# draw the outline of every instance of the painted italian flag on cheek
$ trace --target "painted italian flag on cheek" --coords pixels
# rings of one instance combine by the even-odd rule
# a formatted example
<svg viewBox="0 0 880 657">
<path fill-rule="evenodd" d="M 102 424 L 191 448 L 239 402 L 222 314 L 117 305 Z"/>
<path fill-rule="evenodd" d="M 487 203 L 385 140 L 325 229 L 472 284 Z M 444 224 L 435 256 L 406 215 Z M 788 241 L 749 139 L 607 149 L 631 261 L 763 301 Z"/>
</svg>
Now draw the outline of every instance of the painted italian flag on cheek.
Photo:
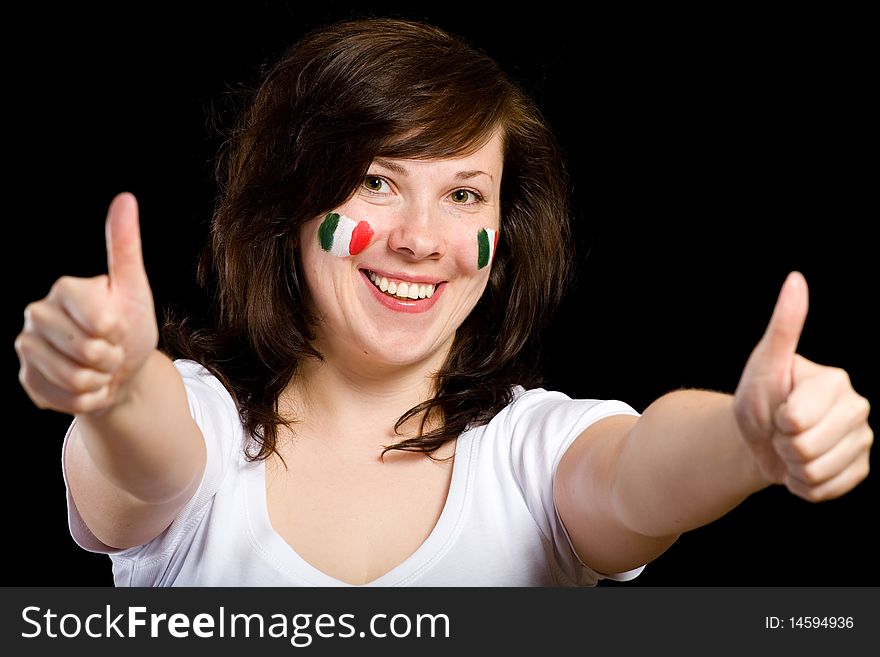
<svg viewBox="0 0 880 657">
<path fill-rule="evenodd" d="M 373 236 L 373 231 L 367 221 L 357 222 L 347 216 L 336 213 L 328 213 L 318 229 L 318 239 L 323 250 L 339 257 L 344 257 L 358 254 L 368 246 Z"/>
<path fill-rule="evenodd" d="M 478 269 L 482 269 L 492 262 L 496 248 L 498 239 L 498 231 L 488 228 L 480 228 L 478 232 Z"/>
</svg>

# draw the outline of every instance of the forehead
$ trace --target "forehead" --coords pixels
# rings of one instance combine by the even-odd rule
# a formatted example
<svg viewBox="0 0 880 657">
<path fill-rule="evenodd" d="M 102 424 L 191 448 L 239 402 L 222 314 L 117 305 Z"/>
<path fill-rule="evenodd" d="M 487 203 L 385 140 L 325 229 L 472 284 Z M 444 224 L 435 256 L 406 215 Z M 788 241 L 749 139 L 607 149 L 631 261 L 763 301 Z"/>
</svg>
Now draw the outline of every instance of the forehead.
<svg viewBox="0 0 880 657">
<path fill-rule="evenodd" d="M 485 175 L 495 181 L 500 181 L 503 165 L 503 139 L 500 132 L 496 131 L 490 138 L 477 149 L 462 155 L 440 158 L 421 158 L 417 159 L 380 157 L 374 158 L 374 164 L 383 167 L 401 175 L 415 175 L 424 174 L 448 176 L 464 179 Z"/>
</svg>

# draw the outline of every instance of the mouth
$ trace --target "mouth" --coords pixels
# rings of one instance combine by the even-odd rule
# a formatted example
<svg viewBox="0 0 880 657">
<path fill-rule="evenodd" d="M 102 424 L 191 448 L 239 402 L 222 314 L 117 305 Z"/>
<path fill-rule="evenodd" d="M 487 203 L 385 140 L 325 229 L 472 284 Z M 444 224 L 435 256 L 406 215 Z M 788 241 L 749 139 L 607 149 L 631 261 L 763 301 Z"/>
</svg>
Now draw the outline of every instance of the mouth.
<svg viewBox="0 0 880 657">
<path fill-rule="evenodd" d="M 400 312 L 423 312 L 432 307 L 445 285 L 445 281 L 431 282 L 427 281 L 411 280 L 384 275 L 368 269 L 359 269 L 360 272 L 370 288 L 375 298 L 388 308 Z"/>
</svg>

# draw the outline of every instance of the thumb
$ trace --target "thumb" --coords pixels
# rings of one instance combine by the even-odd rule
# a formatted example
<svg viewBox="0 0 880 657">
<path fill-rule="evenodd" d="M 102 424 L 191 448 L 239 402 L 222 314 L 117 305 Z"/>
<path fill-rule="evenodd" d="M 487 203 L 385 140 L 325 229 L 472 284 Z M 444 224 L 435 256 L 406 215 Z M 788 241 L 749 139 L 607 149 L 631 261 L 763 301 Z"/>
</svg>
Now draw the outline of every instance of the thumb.
<svg viewBox="0 0 880 657">
<path fill-rule="evenodd" d="M 105 233 L 108 261 L 108 270 L 111 289 L 133 291 L 148 284 L 142 252 L 137 201 L 131 193 L 124 192 L 117 195 L 110 204 L 105 226 Z"/>
<path fill-rule="evenodd" d="M 804 277 L 800 272 L 794 271 L 787 276 L 779 295 L 772 315 L 760 344 L 761 357 L 769 364 L 790 364 L 796 351 L 808 310 L 808 287 Z"/>
</svg>

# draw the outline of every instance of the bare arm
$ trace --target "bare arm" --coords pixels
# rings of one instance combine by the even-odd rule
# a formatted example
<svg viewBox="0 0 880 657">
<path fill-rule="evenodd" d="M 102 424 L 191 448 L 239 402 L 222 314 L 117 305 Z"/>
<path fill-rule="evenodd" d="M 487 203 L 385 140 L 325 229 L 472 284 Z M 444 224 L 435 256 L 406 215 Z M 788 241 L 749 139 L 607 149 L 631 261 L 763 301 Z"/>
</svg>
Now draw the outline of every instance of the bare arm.
<svg viewBox="0 0 880 657">
<path fill-rule="evenodd" d="M 182 379 L 169 358 L 155 350 L 145 364 L 126 401 L 115 406 L 104 414 L 79 414 L 65 454 L 66 472 L 71 494 L 83 519 L 96 537 L 108 546 L 122 548 L 143 544 L 163 531 L 190 498 L 199 484 L 205 466 L 205 444 L 200 431 L 190 414 Z"/>
<path fill-rule="evenodd" d="M 87 278 L 62 277 L 54 284 L 47 297 L 26 307 L 24 327 L 15 344 L 21 363 L 19 379 L 35 405 L 77 416 L 65 458 L 68 481 L 78 511 L 97 538 L 111 547 L 123 548 L 141 544 L 161 533 L 194 492 L 205 466 L 204 439 L 191 417 L 182 379 L 169 359 L 157 350 L 158 333 L 153 300 L 143 261 L 136 201 L 130 194 L 120 194 L 111 205 L 106 224 L 109 275 Z"/>
<path fill-rule="evenodd" d="M 650 405 L 639 419 L 612 416 L 589 427 L 568 449 L 557 471 L 554 492 L 559 513 L 582 560 L 603 573 L 621 572 L 648 562 L 666 550 L 681 533 L 709 523 L 728 512 L 749 495 L 773 483 L 785 484 L 790 491 L 810 501 L 828 500 L 848 492 L 866 477 L 873 434 L 867 422 L 869 407 L 867 401 L 855 392 L 843 370 L 818 365 L 794 353 L 807 312 L 807 286 L 799 274 L 792 274 L 784 286 L 766 332 L 748 361 L 734 396 L 692 389 L 668 393 Z"/>
<path fill-rule="evenodd" d="M 684 390 L 667 394 L 650 405 L 639 419 L 629 416 L 612 416 L 589 427 L 566 452 L 557 472 L 555 496 L 560 515 L 582 560 L 601 572 L 612 573 L 628 570 L 651 561 L 672 545 L 681 533 L 709 523 L 731 510 L 750 494 L 767 486 L 738 430 L 732 410 L 733 396 L 697 390 Z"/>
</svg>

